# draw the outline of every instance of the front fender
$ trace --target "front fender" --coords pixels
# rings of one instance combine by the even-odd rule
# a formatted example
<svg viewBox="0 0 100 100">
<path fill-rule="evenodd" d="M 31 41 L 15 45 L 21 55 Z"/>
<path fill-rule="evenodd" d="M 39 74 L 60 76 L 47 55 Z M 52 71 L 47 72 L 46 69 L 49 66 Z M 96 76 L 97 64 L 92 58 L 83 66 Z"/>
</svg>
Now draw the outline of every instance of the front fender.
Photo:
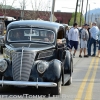
<svg viewBox="0 0 100 100">
<path fill-rule="evenodd" d="M 71 65 L 72 57 L 70 52 L 66 50 L 65 53 L 65 58 L 64 65 L 64 69 L 65 73 L 68 73 L 71 69 Z"/>
<path fill-rule="evenodd" d="M 50 80 L 54 82 L 58 82 L 60 80 L 61 76 L 61 69 L 62 71 L 61 66 L 61 62 L 59 60 L 55 59 L 56 60 L 51 61 L 48 69 L 46 72 L 47 73 L 44 73 L 43 77 L 46 79 Z"/>
<path fill-rule="evenodd" d="M 37 77 L 39 82 L 40 81 L 41 83 L 41 81 L 46 82 L 58 82 L 61 78 L 61 62 L 59 60 L 55 59 L 55 60 L 50 61 L 49 66 L 46 71 L 42 74 L 41 74 L 38 72 L 36 67 L 38 66 L 34 66 L 31 73 L 31 78 L 33 81 L 37 81 Z"/>
</svg>

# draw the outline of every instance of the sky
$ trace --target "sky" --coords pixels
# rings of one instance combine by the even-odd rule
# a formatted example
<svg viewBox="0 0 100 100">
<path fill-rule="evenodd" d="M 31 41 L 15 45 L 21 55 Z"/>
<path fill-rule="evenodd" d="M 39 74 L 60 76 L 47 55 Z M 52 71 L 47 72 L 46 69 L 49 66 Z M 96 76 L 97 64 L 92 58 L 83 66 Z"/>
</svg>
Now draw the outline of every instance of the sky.
<svg viewBox="0 0 100 100">
<path fill-rule="evenodd" d="M 55 0 L 55 11 L 68 12 L 75 12 L 76 2 L 78 0 Z M 29 0 L 25 0 L 26 4 L 26 8 L 27 10 L 31 10 L 32 9 L 32 5 L 31 1 L 33 2 L 34 1 L 39 1 L 42 3 L 40 4 L 47 5 L 48 6 L 48 10 L 51 10 L 52 4 L 52 0 Z M 90 10 L 100 8 L 100 0 L 88 0 L 88 4 L 90 4 Z M 6 5 L 7 4 L 10 5 L 12 5 L 12 2 L 13 4 L 13 6 L 17 8 L 21 8 L 20 4 L 23 0 L 6 0 Z M 83 7 L 83 13 L 87 12 L 86 11 L 86 4 L 87 0 L 84 0 Z M 0 3 L 4 1 L 5 1 L 5 0 L 0 0 Z M 77 10 L 79 12 L 80 11 L 79 8 L 79 6 Z M 79 0 L 79 4 L 80 2 L 82 0 Z M 87 10 L 89 10 L 89 5 L 88 8 Z M 37 2 L 38 4 L 40 3 L 38 2 Z M 13 2 L 14 1 L 14 4 Z"/>
<path fill-rule="evenodd" d="M 56 0 L 55 10 L 61 10 L 63 12 L 75 12 L 76 5 L 76 1 L 78 0 Z M 98 8 L 100 8 L 100 0 L 88 0 L 88 4 L 90 4 L 90 10 Z M 86 8 L 87 0 L 84 0 L 83 7 L 83 13 L 87 12 L 86 11 Z M 77 10 L 79 12 L 80 11 L 79 8 L 79 6 Z M 79 4 L 78 2 L 79 5 L 81 0 L 79 0 Z M 89 5 L 88 8 L 87 10 L 89 10 Z M 58 5 L 59 5 L 59 6 L 58 7 Z"/>
</svg>

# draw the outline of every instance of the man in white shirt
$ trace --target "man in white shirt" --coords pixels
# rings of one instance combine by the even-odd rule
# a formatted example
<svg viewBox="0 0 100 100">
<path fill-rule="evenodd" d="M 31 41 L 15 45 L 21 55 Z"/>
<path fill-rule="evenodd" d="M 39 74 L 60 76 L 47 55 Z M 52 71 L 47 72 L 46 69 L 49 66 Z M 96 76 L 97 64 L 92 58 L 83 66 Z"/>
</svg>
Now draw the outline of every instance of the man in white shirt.
<svg viewBox="0 0 100 100">
<path fill-rule="evenodd" d="M 74 23 L 73 26 L 69 31 L 69 39 L 71 47 L 70 50 L 71 53 L 73 46 L 74 48 L 73 58 L 74 56 L 75 58 L 75 54 L 78 48 L 79 36 L 79 30 L 77 28 L 78 24 L 76 23 Z"/>
<path fill-rule="evenodd" d="M 98 29 L 96 22 L 93 22 L 92 25 L 92 27 L 89 31 L 91 35 L 90 41 L 88 47 L 88 56 L 91 56 L 91 45 L 94 44 L 93 52 L 92 56 L 95 56 L 96 54 L 96 41 L 98 40 L 98 36 L 97 35 L 99 31 L 99 27 Z"/>
</svg>

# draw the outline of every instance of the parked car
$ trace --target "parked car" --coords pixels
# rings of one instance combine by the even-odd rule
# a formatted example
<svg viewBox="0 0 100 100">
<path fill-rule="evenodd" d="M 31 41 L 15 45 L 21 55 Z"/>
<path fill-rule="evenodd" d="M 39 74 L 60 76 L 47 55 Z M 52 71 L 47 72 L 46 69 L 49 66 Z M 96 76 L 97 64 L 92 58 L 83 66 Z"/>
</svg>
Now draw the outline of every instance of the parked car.
<svg viewBox="0 0 100 100">
<path fill-rule="evenodd" d="M 3 51 L 4 58 L 0 60 L 0 83 L 2 86 L 7 85 L 11 85 L 19 87 L 25 86 L 23 88 L 27 86 L 38 87 L 50 88 L 51 92 L 51 94 L 57 94 L 57 95 L 61 94 L 61 85 L 66 85 L 66 84 L 70 85 L 72 82 L 73 63 L 73 59 L 71 53 L 67 49 L 66 47 L 65 30 L 63 25 L 58 23 L 45 21 L 29 20 L 25 20 L 21 21 L 17 21 L 10 23 L 7 27 L 7 32 L 5 38 L 5 44 L 4 53 Z M 60 40 L 60 42 L 57 41 Z"/>
<path fill-rule="evenodd" d="M 4 38 L 4 37 L 6 33 L 6 29 L 7 25 L 13 21 L 17 21 L 12 17 L 7 17 L 9 16 L 3 17 L 5 16 L 0 16 L 0 51 L 2 55 L 3 53 L 3 48 L 5 47 Z M 6 17 L 6 21 L 5 19 Z"/>
<path fill-rule="evenodd" d="M 0 49 L 1 53 L 3 53 L 4 41 L 5 28 L 4 22 L 0 21 Z"/>
</svg>

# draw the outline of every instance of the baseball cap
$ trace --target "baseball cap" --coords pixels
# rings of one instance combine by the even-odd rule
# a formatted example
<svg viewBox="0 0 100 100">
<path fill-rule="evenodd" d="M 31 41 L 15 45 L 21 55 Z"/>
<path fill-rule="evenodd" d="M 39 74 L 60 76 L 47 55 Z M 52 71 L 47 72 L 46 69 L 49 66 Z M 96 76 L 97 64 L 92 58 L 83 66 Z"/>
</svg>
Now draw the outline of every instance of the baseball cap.
<svg viewBox="0 0 100 100">
<path fill-rule="evenodd" d="M 84 26 L 90 26 L 88 24 L 84 24 Z"/>
</svg>

